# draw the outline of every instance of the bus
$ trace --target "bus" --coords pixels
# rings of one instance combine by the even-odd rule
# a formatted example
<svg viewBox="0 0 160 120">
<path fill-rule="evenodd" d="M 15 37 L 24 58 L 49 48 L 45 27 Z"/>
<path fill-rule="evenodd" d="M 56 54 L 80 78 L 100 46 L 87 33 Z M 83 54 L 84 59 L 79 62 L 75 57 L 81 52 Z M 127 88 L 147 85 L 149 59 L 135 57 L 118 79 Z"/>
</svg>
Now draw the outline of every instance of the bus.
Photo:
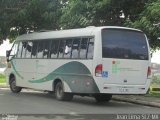
<svg viewBox="0 0 160 120">
<path fill-rule="evenodd" d="M 107 102 L 111 100 L 113 94 L 146 94 L 147 91 L 150 85 L 151 71 L 151 67 L 149 48 L 149 44 L 146 35 L 140 30 L 131 28 L 114 26 L 102 26 L 100 27 L 89 27 L 77 29 L 62 30 L 58 31 L 40 32 L 36 32 L 22 35 L 16 38 L 11 50 L 7 51 L 6 54 L 8 61 L 8 66 L 6 73 L 7 83 L 9 84 L 10 88 L 13 93 L 19 93 L 22 88 L 28 88 L 41 90 L 50 92 L 55 94 L 56 99 L 61 100 L 72 100 L 74 95 L 86 96 L 90 96 L 94 97 L 97 102 Z"/>
</svg>

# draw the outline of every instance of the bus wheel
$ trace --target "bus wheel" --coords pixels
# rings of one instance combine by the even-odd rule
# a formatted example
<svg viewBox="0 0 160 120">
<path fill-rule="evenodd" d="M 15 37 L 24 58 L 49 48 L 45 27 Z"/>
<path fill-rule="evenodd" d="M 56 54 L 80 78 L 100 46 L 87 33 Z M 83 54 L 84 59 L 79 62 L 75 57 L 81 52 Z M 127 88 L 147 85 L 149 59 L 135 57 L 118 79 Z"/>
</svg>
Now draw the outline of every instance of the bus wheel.
<svg viewBox="0 0 160 120">
<path fill-rule="evenodd" d="M 16 82 L 15 77 L 12 77 L 10 81 L 10 90 L 14 93 L 18 93 L 23 89 L 20 87 L 16 86 Z"/>
<path fill-rule="evenodd" d="M 149 88 L 146 93 L 146 94 L 150 94 L 150 90 L 151 92 L 150 88 Z"/>
<path fill-rule="evenodd" d="M 101 95 L 95 95 L 95 98 L 96 102 L 109 102 L 111 100 L 112 96 L 111 94 L 103 95 L 99 94 Z"/>
<path fill-rule="evenodd" d="M 64 101 L 69 101 L 73 99 L 73 94 L 69 93 L 65 93 L 64 90 L 64 88 L 61 82 L 58 82 L 55 87 L 55 96 L 57 100 Z"/>
</svg>

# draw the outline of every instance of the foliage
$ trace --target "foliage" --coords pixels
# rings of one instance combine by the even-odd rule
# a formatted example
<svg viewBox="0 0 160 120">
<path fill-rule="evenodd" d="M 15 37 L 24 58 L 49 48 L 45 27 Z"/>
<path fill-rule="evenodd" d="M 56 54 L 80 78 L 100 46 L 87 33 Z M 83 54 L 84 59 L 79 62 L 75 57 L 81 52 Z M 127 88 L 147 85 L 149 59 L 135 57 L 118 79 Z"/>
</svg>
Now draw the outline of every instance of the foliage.
<svg viewBox="0 0 160 120">
<path fill-rule="evenodd" d="M 104 25 L 109 26 L 127 26 L 137 28 L 143 30 L 147 35 L 149 39 L 150 44 L 153 51 L 158 48 L 160 48 L 160 43 L 157 39 L 160 35 L 160 0 L 0 0 L 0 41 L 5 40 L 3 39 L 9 38 L 12 42 L 16 36 L 34 31 L 38 31 L 43 29 L 48 30 L 55 30 L 64 29 L 77 28 L 89 26 L 100 26 Z"/>
<path fill-rule="evenodd" d="M 6 39 L 9 34 L 10 36 L 10 28 L 14 26 L 12 25 L 13 23 L 11 22 L 13 18 L 18 11 L 22 9 L 23 9 L 23 8 L 29 0 L 0 0 L 0 45 L 3 41 L 2 40 Z"/>
<path fill-rule="evenodd" d="M 137 18 L 137 14 L 141 13 L 147 0 L 123 0 L 119 1 L 115 0 L 74 0 L 69 0 L 68 4 L 62 9 L 62 12 L 63 14 L 61 18 L 61 23 L 63 28 L 73 28 L 90 26 L 95 25 L 93 26 L 112 25 L 123 26 L 124 23 L 126 19 L 129 19 L 134 20 Z M 134 7 L 137 6 L 136 8 Z M 123 14 L 123 18 L 122 16 Z"/>
<path fill-rule="evenodd" d="M 139 18 L 134 21 L 128 20 L 126 21 L 126 25 L 136 28 L 138 28 L 144 31 L 144 34 L 145 32 L 149 40 L 151 48 L 152 48 L 152 51 L 155 51 L 156 49 L 160 49 L 160 41 L 156 38 L 160 37 L 160 0 L 151 0 L 153 1 L 145 5 L 145 8 L 140 15 Z"/>
<path fill-rule="evenodd" d="M 159 84 L 160 86 L 160 75 L 152 75 L 152 77 L 151 81 L 152 79 L 151 84 Z"/>
<path fill-rule="evenodd" d="M 13 0 L 4 0 L 6 1 L 2 0 L 0 2 L 1 2 L 0 4 L 6 3 L 6 7 L 14 2 L 15 6 L 10 6 L 11 12 L 11 13 L 6 10 L 5 7 L 2 9 L 1 10 L 1 14 L 3 11 L 2 19 L 1 17 L 0 24 L 0 36 L 1 40 L 4 39 L 8 38 L 12 41 L 14 40 L 16 36 L 22 34 L 27 33 L 33 31 L 38 31 L 42 29 L 46 29 L 51 30 L 59 29 L 58 23 L 61 15 L 61 9 L 60 9 L 62 4 L 60 4 L 60 0 L 30 0 L 32 1 L 26 0 L 17 0 L 13 2 Z M 21 3 L 21 7 L 18 7 L 19 5 L 22 1 L 26 3 L 22 5 Z M 12 3 L 7 3 L 10 1 L 12 1 Z"/>
<path fill-rule="evenodd" d="M 0 83 L 5 83 L 5 76 L 1 74 L 0 75 Z"/>
<path fill-rule="evenodd" d="M 160 92 L 154 92 L 150 91 L 150 93 L 145 95 L 145 97 L 153 97 L 160 98 Z"/>
</svg>

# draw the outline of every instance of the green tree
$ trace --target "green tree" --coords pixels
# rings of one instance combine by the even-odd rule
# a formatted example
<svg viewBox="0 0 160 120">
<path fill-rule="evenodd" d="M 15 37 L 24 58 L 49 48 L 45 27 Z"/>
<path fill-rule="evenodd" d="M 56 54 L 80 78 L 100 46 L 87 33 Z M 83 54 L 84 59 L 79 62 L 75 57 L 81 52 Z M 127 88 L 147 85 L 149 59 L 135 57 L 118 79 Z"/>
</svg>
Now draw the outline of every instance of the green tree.
<svg viewBox="0 0 160 120">
<path fill-rule="evenodd" d="M 17 0 L 14 2 L 10 2 L 12 3 L 9 2 L 14 0 L 1 0 L 0 2 L 1 6 L 4 2 L 6 6 L 6 7 L 1 8 L 1 13 L 3 13 L 0 20 L 0 38 L 1 42 L 3 39 L 9 38 L 11 42 L 19 35 L 33 31 L 46 30 L 53 30 L 60 29 L 59 25 L 59 21 L 61 14 L 61 8 L 63 5 L 63 1 L 61 0 Z M 7 6 L 7 9 L 9 5 L 10 7 L 10 9 L 9 13 L 6 8 Z M 24 4 L 20 3 L 23 1 Z"/>
<path fill-rule="evenodd" d="M 23 34 L 26 33 L 33 31 L 46 30 L 53 30 L 60 29 L 59 25 L 59 21 L 61 14 L 61 5 L 60 0 L 31 0 L 25 7 L 25 8 L 19 11 L 12 20 L 13 27 L 15 28 L 17 28 L 12 30 L 13 33 Z M 11 38 L 15 38 L 12 36 L 11 36 Z"/>
<path fill-rule="evenodd" d="M 123 26 L 126 20 L 126 19 L 135 20 L 142 11 L 144 8 L 144 7 L 148 0 L 105 0 L 69 0 L 68 4 L 62 9 L 63 14 L 61 18 L 61 24 L 64 29 L 69 28 L 85 27 L 91 25 L 97 26 L 108 25 L 112 25 Z M 123 18 L 122 16 L 123 14 Z"/>
<path fill-rule="evenodd" d="M 3 42 L 1 41 L 7 38 L 7 37 L 10 33 L 10 28 L 12 27 L 11 23 L 12 25 L 11 21 L 13 17 L 15 14 L 16 13 L 26 5 L 28 0 L 0 0 L 0 44 Z"/>
<path fill-rule="evenodd" d="M 156 38 L 160 37 L 160 0 L 154 0 L 150 1 L 147 5 L 146 3 L 145 8 L 136 20 L 133 21 L 129 19 L 128 21 L 127 19 L 126 25 L 129 26 L 140 29 L 145 32 L 149 40 L 151 48 L 151 52 L 153 52 L 157 49 L 160 49 L 160 41 Z"/>
</svg>

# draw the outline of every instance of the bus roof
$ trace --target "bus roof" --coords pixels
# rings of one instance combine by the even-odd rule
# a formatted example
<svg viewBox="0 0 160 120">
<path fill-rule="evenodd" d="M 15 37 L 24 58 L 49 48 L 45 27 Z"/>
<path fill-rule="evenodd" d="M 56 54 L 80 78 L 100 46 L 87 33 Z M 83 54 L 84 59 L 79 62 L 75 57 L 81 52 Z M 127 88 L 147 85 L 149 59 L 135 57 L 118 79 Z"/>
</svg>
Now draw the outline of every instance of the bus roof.
<svg viewBox="0 0 160 120">
<path fill-rule="evenodd" d="M 42 32 L 35 32 L 27 34 L 24 34 L 17 37 L 16 41 L 25 40 L 35 40 L 46 39 L 61 38 L 79 37 L 81 36 L 85 37 L 83 36 L 94 36 L 96 32 L 97 32 L 103 29 L 108 28 L 121 29 L 125 29 L 137 31 L 141 32 L 143 32 L 137 29 L 129 28 L 125 27 L 111 26 L 104 26 L 100 27 L 90 26 L 89 27 L 76 29 L 60 30 L 56 31 Z"/>
</svg>

